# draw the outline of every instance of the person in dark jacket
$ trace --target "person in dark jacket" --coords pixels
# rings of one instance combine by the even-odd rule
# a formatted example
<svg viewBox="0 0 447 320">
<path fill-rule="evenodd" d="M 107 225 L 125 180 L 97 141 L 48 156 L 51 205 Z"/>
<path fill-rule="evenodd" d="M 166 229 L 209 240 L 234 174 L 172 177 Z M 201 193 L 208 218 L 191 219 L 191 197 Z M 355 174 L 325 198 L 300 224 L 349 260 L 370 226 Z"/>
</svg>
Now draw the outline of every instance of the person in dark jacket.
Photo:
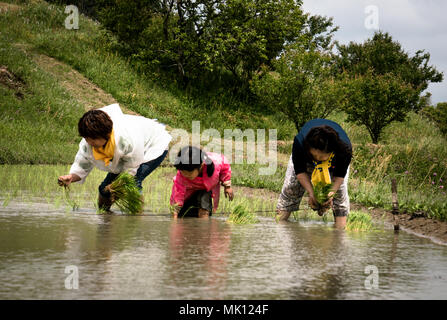
<svg viewBox="0 0 447 320">
<path fill-rule="evenodd" d="M 284 184 L 277 205 L 277 217 L 281 220 L 288 220 L 292 211 L 297 211 L 305 191 L 307 191 L 309 198 L 308 202 L 311 208 L 318 209 L 320 216 L 332 206 L 336 227 L 344 227 L 350 207 L 348 188 L 349 167 L 352 157 L 352 145 L 345 131 L 334 121 L 323 119 L 313 119 L 306 123 L 294 139 L 292 154 L 289 161 Z M 330 199 L 322 205 L 318 205 L 312 186 L 321 181 L 332 186 L 328 195 Z"/>
</svg>

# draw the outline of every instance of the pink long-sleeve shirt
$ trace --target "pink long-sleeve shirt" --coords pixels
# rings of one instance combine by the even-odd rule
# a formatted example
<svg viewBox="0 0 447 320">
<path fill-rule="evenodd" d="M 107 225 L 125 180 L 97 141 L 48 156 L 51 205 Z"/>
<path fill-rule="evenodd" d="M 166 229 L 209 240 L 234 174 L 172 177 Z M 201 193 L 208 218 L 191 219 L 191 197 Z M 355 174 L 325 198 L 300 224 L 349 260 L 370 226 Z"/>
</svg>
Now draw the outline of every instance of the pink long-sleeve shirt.
<svg viewBox="0 0 447 320">
<path fill-rule="evenodd" d="M 214 212 L 217 209 L 220 196 L 220 184 L 231 180 L 231 168 L 230 164 L 224 155 L 208 152 L 207 154 L 214 164 L 215 169 L 213 175 L 210 177 L 207 176 L 207 171 L 206 164 L 204 164 L 202 177 L 197 177 L 192 180 L 186 178 L 178 171 L 176 176 L 173 179 L 173 184 L 170 202 L 171 205 L 176 205 L 183 206 L 184 202 L 195 192 L 201 190 L 211 191 L 212 193 Z"/>
</svg>

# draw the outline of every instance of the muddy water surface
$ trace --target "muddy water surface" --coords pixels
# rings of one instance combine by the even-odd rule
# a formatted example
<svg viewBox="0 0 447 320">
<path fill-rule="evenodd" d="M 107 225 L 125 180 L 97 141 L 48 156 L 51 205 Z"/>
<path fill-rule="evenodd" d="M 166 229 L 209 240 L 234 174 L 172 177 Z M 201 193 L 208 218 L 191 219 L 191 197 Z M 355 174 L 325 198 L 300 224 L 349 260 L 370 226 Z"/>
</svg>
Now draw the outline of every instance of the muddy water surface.
<svg viewBox="0 0 447 320">
<path fill-rule="evenodd" d="M 102 217 L 87 209 L 72 213 L 40 205 L 13 203 L 0 209 L 0 299 L 447 299 L 447 247 L 403 232 L 397 235 L 391 230 L 368 233 L 355 233 L 335 230 L 331 223 L 303 222 L 276 223 L 270 218 L 263 218 L 259 224 L 242 226 L 227 224 L 224 217 L 214 217 L 209 220 L 189 219 L 174 221 L 167 215 L 148 215 L 136 217 L 116 215 Z"/>
</svg>

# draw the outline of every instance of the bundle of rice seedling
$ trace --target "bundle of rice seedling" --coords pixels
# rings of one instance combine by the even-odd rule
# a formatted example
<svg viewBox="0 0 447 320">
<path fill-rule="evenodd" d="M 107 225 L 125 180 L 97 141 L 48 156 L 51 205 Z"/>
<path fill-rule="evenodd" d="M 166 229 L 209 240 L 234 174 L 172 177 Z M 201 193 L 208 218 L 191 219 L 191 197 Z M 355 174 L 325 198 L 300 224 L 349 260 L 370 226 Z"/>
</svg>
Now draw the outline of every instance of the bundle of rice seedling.
<svg viewBox="0 0 447 320">
<path fill-rule="evenodd" d="M 111 192 L 112 198 L 121 211 L 128 214 L 136 214 L 142 212 L 143 204 L 143 200 L 136 183 L 135 179 L 130 173 L 124 172 L 119 175 L 108 187 L 108 190 Z"/>
<path fill-rule="evenodd" d="M 331 190 L 332 186 L 332 184 L 325 184 L 325 183 L 321 181 L 314 185 L 313 188 L 315 198 L 320 206 L 329 200 L 328 194 Z"/>
<path fill-rule="evenodd" d="M 369 231 L 374 229 L 371 216 L 368 213 L 359 211 L 354 211 L 350 212 L 347 218 L 346 230 L 357 231 Z"/>
</svg>

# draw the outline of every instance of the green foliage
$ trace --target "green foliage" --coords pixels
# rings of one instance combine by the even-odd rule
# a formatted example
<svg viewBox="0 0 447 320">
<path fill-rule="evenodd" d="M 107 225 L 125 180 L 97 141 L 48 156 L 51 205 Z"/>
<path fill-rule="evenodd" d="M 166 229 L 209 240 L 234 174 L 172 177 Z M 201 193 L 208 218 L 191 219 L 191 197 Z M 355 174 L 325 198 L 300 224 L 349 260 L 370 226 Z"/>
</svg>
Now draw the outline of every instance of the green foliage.
<svg viewBox="0 0 447 320">
<path fill-rule="evenodd" d="M 331 29 L 332 19 L 304 14 L 301 10 L 302 1 L 288 0 L 262 0 L 254 2 L 250 0 L 208 0 L 190 1 L 158 0 L 149 2 L 141 0 L 128 2 L 116 0 L 103 0 L 99 10 L 98 19 L 106 28 L 118 36 L 121 44 L 117 48 L 124 54 L 154 70 L 171 73 L 178 82 L 183 85 L 190 84 L 191 80 L 209 82 L 210 78 L 230 72 L 233 78 L 233 88 L 248 94 L 248 82 L 261 65 L 269 65 L 284 49 L 285 44 L 298 42 L 305 47 L 315 46 L 328 47 L 330 35 L 336 28 Z"/>
<path fill-rule="evenodd" d="M 331 192 L 332 184 L 327 184 L 321 181 L 320 181 L 315 185 L 313 186 L 314 196 L 320 206 L 329 200 L 328 193 Z"/>
<path fill-rule="evenodd" d="M 429 66 L 430 53 L 426 53 L 422 50 L 417 51 L 414 56 L 410 56 L 407 52 L 404 51 L 399 42 L 393 40 L 389 33 L 376 32 L 373 37 L 360 44 L 352 42 L 347 45 L 336 45 L 339 52 L 336 65 L 339 72 L 346 72 L 351 75 L 366 75 L 372 70 L 374 75 L 382 75 L 391 74 L 399 78 L 404 82 L 411 85 L 419 94 L 425 90 L 430 82 L 441 82 L 443 78 L 442 73 L 438 72 L 433 66 Z"/>
<path fill-rule="evenodd" d="M 235 224 L 251 224 L 259 222 L 258 218 L 257 218 L 255 213 L 246 206 L 241 204 L 240 204 L 233 208 L 227 220 L 227 222 Z"/>
<path fill-rule="evenodd" d="M 422 110 L 422 114 L 435 123 L 443 135 L 447 137 L 447 102 L 442 102 L 444 103 L 439 103 L 435 106 L 437 107 L 431 106 L 427 106 Z"/>
<path fill-rule="evenodd" d="M 352 42 L 348 45 L 338 45 L 339 55 L 336 60 L 336 70 L 345 77 L 344 85 L 345 89 L 345 98 L 344 109 L 348 115 L 348 121 L 364 125 L 367 129 L 374 143 L 377 143 L 384 128 L 394 121 L 404 121 L 409 111 L 418 111 L 427 102 L 427 96 L 420 96 L 430 82 L 441 82 L 444 76 L 432 66 L 428 66 L 430 55 L 419 50 L 412 58 L 402 49 L 400 44 L 392 39 L 387 33 L 376 32 L 373 37 L 362 44 L 357 44 Z"/>
<path fill-rule="evenodd" d="M 277 112 L 280 112 L 295 124 L 295 128 L 299 131 L 302 126 L 308 121 L 315 118 L 325 118 L 338 107 L 340 94 L 338 84 L 332 76 L 332 71 L 330 66 L 332 58 L 330 54 L 323 54 L 317 51 L 307 51 L 301 48 L 294 46 L 290 46 L 281 56 L 280 58 L 273 62 L 273 72 L 270 68 L 264 67 L 262 72 L 258 73 L 252 81 L 252 90 L 264 104 Z"/>
<path fill-rule="evenodd" d="M 395 121 L 403 122 L 410 111 L 414 110 L 414 106 L 418 99 L 418 93 L 412 89 L 411 85 L 404 82 L 394 75 L 390 74 L 380 75 L 374 75 L 371 69 L 366 74 L 356 76 L 352 78 L 347 78 L 344 83 L 345 91 L 347 102 L 344 106 L 344 110 L 348 115 L 347 121 L 365 126 L 374 144 L 379 142 L 384 127 Z"/>
<path fill-rule="evenodd" d="M 122 212 L 129 214 L 134 214 L 141 213 L 143 208 L 143 202 L 142 197 L 136 184 L 135 178 L 130 174 L 126 172 L 122 172 L 110 185 L 110 191 L 112 196 L 115 200 L 115 204 L 119 207 Z"/>
</svg>

